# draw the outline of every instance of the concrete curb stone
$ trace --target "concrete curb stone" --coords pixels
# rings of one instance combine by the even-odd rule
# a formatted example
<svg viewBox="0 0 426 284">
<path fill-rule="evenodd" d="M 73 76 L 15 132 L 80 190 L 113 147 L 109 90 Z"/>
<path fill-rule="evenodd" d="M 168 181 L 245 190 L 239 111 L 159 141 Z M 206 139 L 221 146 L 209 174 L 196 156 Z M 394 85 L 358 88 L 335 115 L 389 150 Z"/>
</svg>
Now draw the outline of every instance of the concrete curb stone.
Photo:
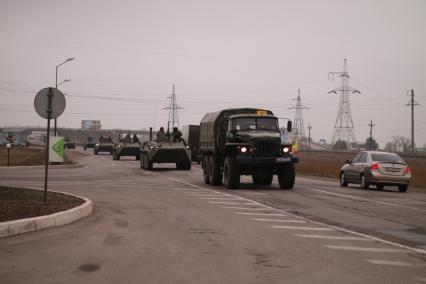
<svg viewBox="0 0 426 284">
<path fill-rule="evenodd" d="M 2 166 L 1 165 L 0 170 L 16 170 L 35 169 L 44 169 L 44 165 L 38 165 L 36 166 L 12 166 L 8 167 L 6 166 Z M 86 163 L 78 163 L 76 164 L 58 165 L 52 164 L 54 165 L 49 165 L 49 169 L 53 169 L 70 168 L 81 168 L 86 166 Z"/>
<path fill-rule="evenodd" d="M 68 210 L 48 215 L 36 217 L 17 220 L 5 222 L 0 222 L 0 237 L 6 237 L 38 230 L 54 227 L 62 226 L 73 222 L 83 218 L 89 215 L 93 212 L 93 202 L 87 198 L 67 193 L 55 191 L 50 191 L 69 195 L 77 197 L 84 200 L 85 202 L 79 206 Z M 39 189 L 30 188 L 36 190 L 41 190 Z"/>
</svg>

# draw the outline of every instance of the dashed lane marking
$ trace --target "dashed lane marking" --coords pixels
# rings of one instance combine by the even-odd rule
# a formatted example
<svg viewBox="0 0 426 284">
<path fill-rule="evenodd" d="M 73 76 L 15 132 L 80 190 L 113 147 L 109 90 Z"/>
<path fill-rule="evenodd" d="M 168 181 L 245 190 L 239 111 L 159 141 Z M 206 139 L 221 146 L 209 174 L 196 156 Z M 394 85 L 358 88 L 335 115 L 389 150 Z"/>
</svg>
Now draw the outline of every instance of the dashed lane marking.
<svg viewBox="0 0 426 284">
<path fill-rule="evenodd" d="M 380 204 L 397 207 L 401 207 L 410 209 L 415 210 L 426 211 L 426 209 L 415 207 L 408 206 L 390 202 L 382 201 L 371 199 L 359 197 L 348 195 L 337 193 L 332 192 L 324 190 L 317 189 L 311 188 L 304 186 L 304 188 L 314 191 L 315 191 L 331 195 L 342 197 L 357 200 L 366 201 Z"/>
<path fill-rule="evenodd" d="M 222 196 L 220 197 L 199 197 L 199 199 L 204 200 L 241 200 L 241 198 L 228 196 Z"/>
<path fill-rule="evenodd" d="M 251 220 L 266 222 L 270 222 L 287 223 L 306 223 L 306 221 L 300 220 L 293 220 L 277 219 L 266 219 L 258 218 L 254 218 Z"/>
<path fill-rule="evenodd" d="M 235 214 L 244 215 L 248 215 L 265 216 L 269 216 L 274 217 L 272 216 L 279 217 L 283 217 L 287 216 L 287 215 L 280 213 L 265 213 L 249 212 L 235 212 Z"/>
<path fill-rule="evenodd" d="M 276 225 L 272 225 L 270 226 L 277 229 L 281 229 L 298 230 L 302 230 L 319 231 L 332 231 L 333 229 L 322 227 L 315 227 L 297 226 L 286 226 Z"/>
<path fill-rule="evenodd" d="M 339 236 L 315 235 L 297 234 L 294 235 L 299 237 L 306 238 L 324 239 L 331 240 L 339 240 L 356 241 L 373 241 L 371 240 L 366 238 L 347 236 Z"/>
<path fill-rule="evenodd" d="M 382 243 L 410 251 L 422 254 L 426 254 L 426 250 L 413 247 L 394 242 L 389 241 L 376 237 L 366 234 L 361 233 L 340 227 L 326 224 L 321 222 L 308 219 L 286 211 L 281 209 L 277 209 L 267 205 L 265 205 L 247 198 L 243 198 L 247 201 L 250 201 L 250 203 L 240 203 L 228 204 L 231 205 L 240 205 L 244 204 L 245 205 L 262 206 L 269 209 L 273 210 L 276 212 L 281 212 L 288 215 L 300 220 L 304 220 L 317 225 L 323 226 L 331 230 L 335 230 L 357 236 L 362 237 Z M 211 191 L 211 192 L 220 193 L 220 192 L 193 184 L 189 183 L 185 181 L 174 178 L 168 178 L 173 181 L 193 187 Z M 210 203 L 214 203 L 211 200 Z"/>
<path fill-rule="evenodd" d="M 222 204 L 235 205 L 239 205 L 243 203 L 238 202 L 233 202 L 217 201 L 209 201 L 209 203 L 216 204 Z"/>
<path fill-rule="evenodd" d="M 365 247 L 349 246 L 329 245 L 325 245 L 325 247 L 327 247 L 331 249 L 338 250 L 358 251 L 367 252 L 375 252 L 394 253 L 399 253 L 404 252 L 404 250 L 398 249 L 381 248 L 373 247 Z"/>
<path fill-rule="evenodd" d="M 419 265 L 405 262 L 399 261 L 388 260 L 378 259 L 364 259 L 364 261 L 377 265 L 397 266 L 410 267 L 420 267 L 425 265 Z"/>
</svg>

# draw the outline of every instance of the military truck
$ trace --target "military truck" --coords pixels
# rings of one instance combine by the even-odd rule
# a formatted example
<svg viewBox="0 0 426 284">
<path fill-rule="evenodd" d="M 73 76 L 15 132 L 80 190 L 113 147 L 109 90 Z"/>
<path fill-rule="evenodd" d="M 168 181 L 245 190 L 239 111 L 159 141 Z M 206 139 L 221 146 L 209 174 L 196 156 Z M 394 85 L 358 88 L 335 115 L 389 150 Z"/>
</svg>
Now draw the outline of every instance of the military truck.
<svg viewBox="0 0 426 284">
<path fill-rule="evenodd" d="M 281 145 L 278 118 L 269 110 L 250 108 L 241 108 L 239 109 L 228 109 L 206 114 L 200 123 L 200 149 L 202 156 L 202 165 L 204 181 L 206 184 L 221 185 L 223 179 L 225 186 L 229 189 L 239 188 L 240 182 L 240 175 L 251 175 L 254 183 L 261 185 L 271 185 L 274 175 L 278 175 L 279 187 L 283 189 L 292 189 L 295 181 L 295 164 L 298 163 L 298 158 L 292 155 L 292 145 Z M 290 133 L 292 122 L 288 121 L 287 128 Z"/>
<path fill-rule="evenodd" d="M 164 136 L 164 139 L 152 140 L 152 132 L 150 132 L 150 141 L 143 143 L 140 149 L 140 162 L 141 168 L 149 170 L 153 170 L 153 163 L 175 163 L 177 169 L 190 170 L 192 165 L 191 160 L 191 151 L 189 147 L 183 139 L 172 139 L 171 135 Z"/>
<path fill-rule="evenodd" d="M 88 137 L 87 139 L 88 140 L 84 142 L 83 145 L 83 149 L 86 150 L 88 148 L 93 148 L 95 147 L 95 143 L 93 138 L 92 137 Z"/>
<path fill-rule="evenodd" d="M 202 158 L 199 149 L 199 142 L 200 126 L 198 125 L 187 125 L 182 127 L 182 138 L 185 140 L 191 151 L 191 160 L 194 162 L 200 163 Z"/>
<path fill-rule="evenodd" d="M 119 142 L 113 144 L 112 150 L 112 154 L 113 160 L 120 160 L 120 157 L 125 156 L 135 156 L 136 160 L 140 160 L 140 142 L 139 137 L 135 134 L 131 135 L 127 133 L 121 133 L 123 134 L 119 134 L 118 140 Z"/>
</svg>

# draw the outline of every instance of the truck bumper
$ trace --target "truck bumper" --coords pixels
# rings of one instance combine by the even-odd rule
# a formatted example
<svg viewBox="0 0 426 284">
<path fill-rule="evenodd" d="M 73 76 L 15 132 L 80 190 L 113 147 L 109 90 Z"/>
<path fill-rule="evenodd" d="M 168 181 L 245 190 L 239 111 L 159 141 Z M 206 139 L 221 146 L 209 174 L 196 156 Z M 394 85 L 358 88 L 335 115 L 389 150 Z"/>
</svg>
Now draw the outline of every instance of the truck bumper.
<svg viewBox="0 0 426 284">
<path fill-rule="evenodd" d="M 253 166 L 260 165 L 258 166 L 269 165 L 280 165 L 293 164 L 298 163 L 299 159 L 296 157 L 289 156 L 279 157 L 251 157 L 237 156 L 236 159 L 236 163 L 239 165 L 246 165 Z"/>
</svg>

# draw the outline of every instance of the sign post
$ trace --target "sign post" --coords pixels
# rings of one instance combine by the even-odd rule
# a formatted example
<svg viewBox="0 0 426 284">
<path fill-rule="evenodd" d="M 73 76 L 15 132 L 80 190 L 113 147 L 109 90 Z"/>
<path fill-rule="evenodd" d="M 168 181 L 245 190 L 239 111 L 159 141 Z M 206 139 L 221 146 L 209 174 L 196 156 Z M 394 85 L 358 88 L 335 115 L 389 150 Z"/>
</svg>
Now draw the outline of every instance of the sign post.
<svg viewBox="0 0 426 284">
<path fill-rule="evenodd" d="M 48 172 L 50 140 L 50 120 L 56 118 L 62 114 L 65 108 L 66 103 L 64 95 L 58 90 L 55 88 L 49 87 L 43 89 L 38 92 L 34 100 L 34 106 L 36 111 L 39 115 L 47 120 L 46 140 L 45 151 L 45 171 L 44 194 L 43 201 L 45 205 L 47 202 L 47 192 L 48 176 Z"/>
<path fill-rule="evenodd" d="M 8 155 L 7 153 L 7 158 L 8 156 L 7 161 L 8 161 L 7 164 L 8 168 L 10 165 L 10 149 L 12 146 L 12 144 L 11 143 L 7 143 L 6 146 Z"/>
</svg>

